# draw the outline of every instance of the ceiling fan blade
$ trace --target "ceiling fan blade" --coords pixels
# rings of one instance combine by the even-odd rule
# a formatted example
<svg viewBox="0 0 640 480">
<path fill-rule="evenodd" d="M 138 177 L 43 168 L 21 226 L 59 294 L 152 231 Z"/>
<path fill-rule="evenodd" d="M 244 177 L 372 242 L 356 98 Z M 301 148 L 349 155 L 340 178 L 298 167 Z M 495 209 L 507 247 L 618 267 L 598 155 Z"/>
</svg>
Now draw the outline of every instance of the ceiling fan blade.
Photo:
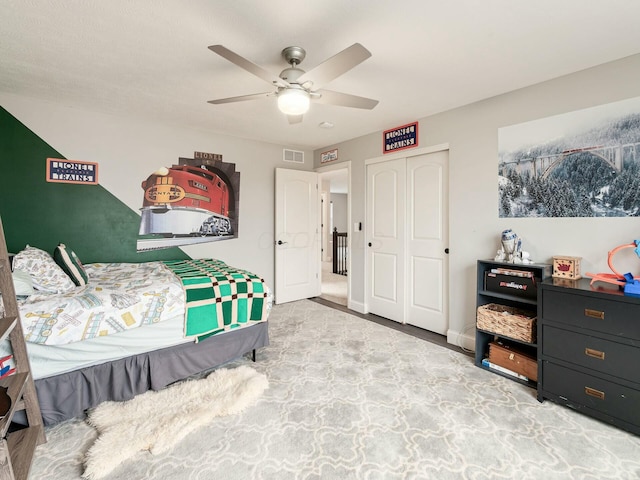
<svg viewBox="0 0 640 480">
<path fill-rule="evenodd" d="M 301 84 L 312 80 L 314 89 L 319 88 L 356 66 L 371 56 L 371 53 L 359 43 L 356 43 L 331 57 L 298 78 L 297 82 Z"/>
<path fill-rule="evenodd" d="M 372 109 L 380 102 L 377 100 L 328 90 L 323 89 L 316 92 L 322 95 L 318 98 L 313 98 L 315 103 L 327 104 L 364 109 Z"/>
<path fill-rule="evenodd" d="M 214 45 L 207 47 L 211 50 L 229 61 L 271 84 L 283 87 L 287 87 L 291 85 L 284 80 L 250 61 L 221 45 Z"/>
<path fill-rule="evenodd" d="M 289 124 L 292 124 L 301 123 L 303 119 L 303 115 L 289 115 L 287 116 Z"/>
<path fill-rule="evenodd" d="M 208 101 L 207 103 L 216 104 L 221 104 L 253 100 L 264 98 L 273 95 L 273 92 L 266 92 L 264 93 L 259 93 L 240 96 L 231 97 L 213 100 Z"/>
</svg>

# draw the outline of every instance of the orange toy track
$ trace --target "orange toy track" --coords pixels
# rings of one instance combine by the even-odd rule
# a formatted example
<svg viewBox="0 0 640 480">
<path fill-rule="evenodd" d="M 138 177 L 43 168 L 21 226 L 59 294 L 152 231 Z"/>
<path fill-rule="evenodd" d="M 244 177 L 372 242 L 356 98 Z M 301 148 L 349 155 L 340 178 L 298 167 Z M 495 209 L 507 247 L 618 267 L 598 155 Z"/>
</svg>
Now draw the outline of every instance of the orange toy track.
<svg viewBox="0 0 640 480">
<path fill-rule="evenodd" d="M 608 252 L 608 264 L 613 273 L 586 273 L 585 276 L 592 278 L 590 285 L 597 281 L 600 281 L 613 284 L 620 286 L 625 286 L 628 282 L 626 277 L 615 269 L 612 263 L 613 256 L 619 251 L 623 249 L 630 248 L 636 249 L 636 253 L 639 253 L 638 245 L 640 244 L 640 240 L 637 240 L 632 243 L 621 245 Z M 640 280 L 640 277 L 633 277 L 634 280 Z"/>
</svg>

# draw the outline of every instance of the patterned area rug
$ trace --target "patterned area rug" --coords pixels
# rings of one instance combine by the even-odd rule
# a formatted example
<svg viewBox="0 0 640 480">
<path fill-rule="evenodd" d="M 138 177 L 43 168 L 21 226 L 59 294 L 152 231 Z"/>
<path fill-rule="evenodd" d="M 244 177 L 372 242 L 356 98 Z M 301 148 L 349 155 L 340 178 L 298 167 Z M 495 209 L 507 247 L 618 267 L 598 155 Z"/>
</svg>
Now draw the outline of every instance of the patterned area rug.
<svg viewBox="0 0 640 480">
<path fill-rule="evenodd" d="M 538 403 L 534 390 L 475 367 L 470 357 L 308 300 L 274 306 L 270 319 L 271 346 L 258 352 L 258 363 L 242 359 L 226 367 L 249 365 L 268 376 L 270 386 L 254 406 L 237 415 L 220 418 L 193 433 L 160 457 L 141 451 L 131 461 L 114 469 L 109 478 L 117 480 L 148 479 L 230 480 L 265 479 L 365 479 L 369 480 L 420 479 L 640 479 L 640 438 L 550 402 Z M 97 433 L 80 418 L 47 429 L 48 442 L 37 449 L 30 479 L 81 479 L 83 457 Z"/>
</svg>

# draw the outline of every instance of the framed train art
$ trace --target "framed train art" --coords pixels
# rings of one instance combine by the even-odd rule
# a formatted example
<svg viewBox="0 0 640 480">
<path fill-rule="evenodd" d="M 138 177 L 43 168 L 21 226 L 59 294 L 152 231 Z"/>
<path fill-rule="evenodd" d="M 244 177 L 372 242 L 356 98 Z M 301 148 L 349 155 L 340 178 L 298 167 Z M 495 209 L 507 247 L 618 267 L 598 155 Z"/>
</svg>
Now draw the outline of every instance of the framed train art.
<svg viewBox="0 0 640 480">
<path fill-rule="evenodd" d="M 170 167 L 161 167 L 142 181 L 143 199 L 141 210 L 141 219 L 137 247 L 137 251 L 143 251 L 238 238 L 238 221 L 240 173 L 235 171 L 235 164 L 223 162 L 222 155 L 202 152 L 194 152 L 194 158 L 179 158 L 179 163 Z"/>
</svg>

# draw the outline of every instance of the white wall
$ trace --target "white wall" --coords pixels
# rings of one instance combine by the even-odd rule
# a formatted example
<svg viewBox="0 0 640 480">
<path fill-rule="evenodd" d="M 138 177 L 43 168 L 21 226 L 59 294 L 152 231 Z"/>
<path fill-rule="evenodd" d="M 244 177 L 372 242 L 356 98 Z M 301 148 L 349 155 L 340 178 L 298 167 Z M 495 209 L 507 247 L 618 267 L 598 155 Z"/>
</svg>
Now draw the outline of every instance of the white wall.
<svg viewBox="0 0 640 480">
<path fill-rule="evenodd" d="M 283 161 L 283 148 L 299 148 L 252 141 L 169 125 L 164 125 L 148 120 L 120 117 L 70 108 L 23 97 L 0 93 L 0 104 L 8 111 L 67 159 L 99 162 L 99 183 L 136 212 L 141 208 L 143 196 L 141 182 L 160 167 L 178 163 L 179 157 L 192 158 L 194 150 L 222 154 L 224 162 L 235 163 L 240 175 L 239 238 L 184 247 L 184 251 L 193 258 L 218 258 L 233 266 L 253 271 L 262 276 L 273 288 L 274 270 L 274 185 L 276 167 L 306 169 L 312 169 L 313 151 L 305 151 L 305 164 L 297 164 Z"/>
<path fill-rule="evenodd" d="M 640 54 L 512 92 L 440 114 L 420 119 L 407 118 L 406 123 L 419 120 L 419 147 L 449 144 L 450 266 L 449 306 L 450 318 L 449 343 L 459 344 L 466 337 L 466 346 L 471 346 L 475 321 L 476 260 L 492 258 L 499 245 L 500 231 L 511 227 L 523 240 L 524 247 L 537 262 L 551 262 L 553 255 L 582 256 L 582 272 L 608 272 L 607 252 L 614 247 L 639 237 L 640 221 L 636 218 L 498 218 L 497 164 L 498 160 L 498 128 L 523 122 L 625 99 L 640 96 Z M 315 151 L 315 166 L 320 167 L 320 152 L 335 148 L 340 150 L 340 161 L 352 161 L 352 222 L 365 221 L 365 160 L 381 156 L 381 131 L 336 145 L 329 145 Z M 352 238 L 351 299 L 355 305 L 364 303 L 364 231 L 354 233 Z M 629 263 L 619 269 L 640 274 L 640 260 L 631 258 Z"/>
<path fill-rule="evenodd" d="M 333 223 L 331 231 L 333 232 L 334 227 L 338 229 L 338 232 L 348 232 L 347 219 L 347 194 L 331 193 L 330 198 L 333 205 Z"/>
</svg>

